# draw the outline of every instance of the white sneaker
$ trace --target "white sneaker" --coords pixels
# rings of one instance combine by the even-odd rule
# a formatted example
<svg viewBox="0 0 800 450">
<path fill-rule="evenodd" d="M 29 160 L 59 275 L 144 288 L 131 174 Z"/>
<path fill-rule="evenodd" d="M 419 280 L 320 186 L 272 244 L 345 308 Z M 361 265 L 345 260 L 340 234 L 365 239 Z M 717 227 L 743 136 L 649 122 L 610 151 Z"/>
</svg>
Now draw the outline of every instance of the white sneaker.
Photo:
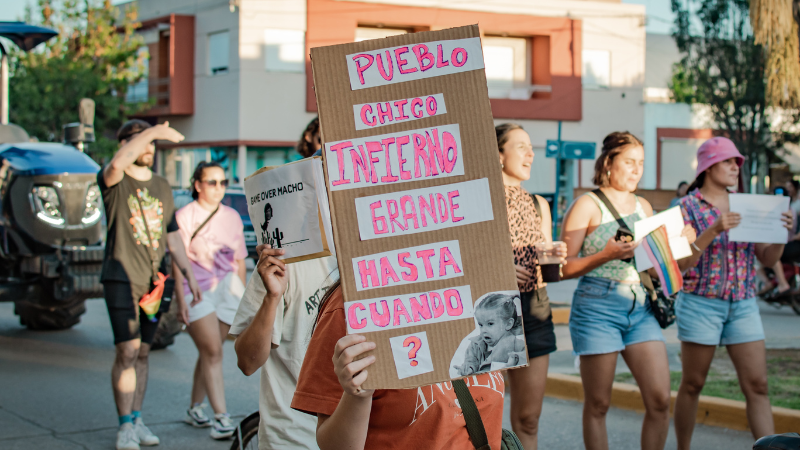
<svg viewBox="0 0 800 450">
<path fill-rule="evenodd" d="M 217 440 L 224 440 L 232 437 L 236 429 L 227 413 L 225 414 L 216 414 L 213 423 L 213 427 L 210 433 L 210 437 Z"/>
<path fill-rule="evenodd" d="M 160 444 L 160 439 L 152 433 L 150 429 L 146 426 L 141 418 L 137 418 L 134 422 L 134 429 L 135 433 L 140 445 L 147 446 L 154 446 Z"/>
<path fill-rule="evenodd" d="M 126 423 L 121 425 L 118 431 L 116 445 L 116 450 L 140 450 L 139 441 L 138 439 L 132 423 Z"/>
<path fill-rule="evenodd" d="M 210 420 L 205 414 L 204 409 L 203 409 L 205 405 L 197 405 L 187 410 L 185 419 L 184 420 L 186 423 L 198 428 L 209 427 L 213 425 Z"/>
</svg>

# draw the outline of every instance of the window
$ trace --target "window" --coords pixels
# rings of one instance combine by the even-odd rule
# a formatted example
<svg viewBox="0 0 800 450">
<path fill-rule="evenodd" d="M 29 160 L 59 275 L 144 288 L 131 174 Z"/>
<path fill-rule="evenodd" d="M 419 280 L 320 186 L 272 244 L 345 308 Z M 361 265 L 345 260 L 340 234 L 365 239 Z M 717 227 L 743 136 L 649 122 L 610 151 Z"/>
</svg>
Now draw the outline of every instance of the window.
<svg viewBox="0 0 800 450">
<path fill-rule="evenodd" d="M 399 35 L 408 33 L 409 29 L 379 27 L 372 27 L 360 26 L 356 28 L 355 42 L 359 42 L 367 40 L 385 38 L 391 36 Z"/>
<path fill-rule="evenodd" d="M 281 72 L 304 73 L 305 53 L 304 31 L 300 30 L 264 29 L 265 55 L 265 70 L 272 72 Z"/>
<path fill-rule="evenodd" d="M 582 65 L 582 85 L 586 88 L 606 89 L 610 87 L 610 52 L 606 50 L 583 50 L 582 55 L 583 64 Z"/>
<path fill-rule="evenodd" d="M 211 75 L 215 75 L 228 73 L 229 69 L 229 32 L 227 31 L 209 34 L 208 44 L 209 52 L 209 71 Z"/>
<path fill-rule="evenodd" d="M 517 99 L 526 100 L 530 98 L 532 91 L 531 86 L 530 65 L 528 56 L 530 52 L 528 39 L 511 37 L 496 37 L 486 36 L 482 40 L 485 67 L 489 96 L 490 98 L 507 99 Z"/>
<path fill-rule="evenodd" d="M 137 62 L 141 65 L 136 69 L 143 77 L 136 83 L 130 86 L 129 87 L 126 93 L 126 101 L 130 103 L 138 103 L 147 102 L 149 97 L 149 52 L 147 46 L 141 46 L 137 52 Z"/>
</svg>

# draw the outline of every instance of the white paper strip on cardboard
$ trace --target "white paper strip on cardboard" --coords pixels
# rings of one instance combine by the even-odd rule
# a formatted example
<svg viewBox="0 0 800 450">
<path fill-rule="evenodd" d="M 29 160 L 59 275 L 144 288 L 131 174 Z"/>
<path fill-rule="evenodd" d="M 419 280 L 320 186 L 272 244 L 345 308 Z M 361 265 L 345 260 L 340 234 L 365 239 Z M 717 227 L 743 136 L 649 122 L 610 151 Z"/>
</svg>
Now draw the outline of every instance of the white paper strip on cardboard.
<svg viewBox="0 0 800 450">
<path fill-rule="evenodd" d="M 781 220 L 782 213 L 789 210 L 789 197 L 770 195 L 740 194 L 729 194 L 729 207 L 731 212 L 735 212 L 741 215 L 740 225 L 728 231 L 731 242 L 768 243 L 785 244 L 788 240 L 789 235 Z"/>
<path fill-rule="evenodd" d="M 681 212 L 680 207 L 673 207 L 651 217 L 637 221 L 634 225 L 635 242 L 640 242 L 648 235 L 663 225 L 666 226 L 671 251 L 674 258 L 678 260 L 691 256 L 692 252 L 687 238 L 681 236 L 684 225 L 683 217 Z M 653 267 L 653 265 L 643 247 L 640 244 L 635 250 L 635 258 L 637 271 L 641 272 Z"/>
<path fill-rule="evenodd" d="M 354 118 L 356 130 L 368 129 L 445 114 L 447 112 L 443 94 L 435 94 L 392 101 L 368 103 L 353 105 Z"/>
<path fill-rule="evenodd" d="M 352 259 L 357 291 L 444 279 L 463 276 L 461 254 L 459 244 L 457 240 L 443 242 L 431 243 L 419 246 L 359 257 Z"/>
<path fill-rule="evenodd" d="M 416 181 L 425 179 L 458 176 L 464 174 L 461 138 L 458 124 L 452 124 L 334 142 L 325 144 L 326 160 L 331 190 L 339 190 Z"/>
<path fill-rule="evenodd" d="M 430 347 L 428 342 L 426 332 L 424 331 L 407 335 L 393 337 L 389 339 L 395 364 L 397 370 L 398 378 L 402 379 L 434 371 L 430 350 Z"/>
<path fill-rule="evenodd" d="M 486 178 L 463 182 L 370 196 L 355 198 L 356 212 L 361 240 L 365 240 L 424 232 L 494 220 L 488 182 Z"/>
<path fill-rule="evenodd" d="M 351 90 L 356 90 L 470 71 L 484 68 L 480 37 L 429 42 L 419 44 L 372 50 L 347 55 L 346 60 L 349 74 Z"/>
<path fill-rule="evenodd" d="M 319 202 L 316 189 L 314 164 L 320 164 L 319 159 L 306 159 L 257 174 L 246 179 L 244 185 L 247 198 L 249 214 L 260 243 L 268 243 L 277 248 L 285 249 L 284 259 L 308 255 L 323 251 L 322 238 L 319 221 Z"/>
<path fill-rule="evenodd" d="M 470 286 L 455 287 L 430 291 L 363 300 L 345 302 L 344 306 L 346 314 L 348 334 L 370 332 L 395 329 L 418 325 L 424 325 L 474 317 L 473 304 Z"/>
</svg>

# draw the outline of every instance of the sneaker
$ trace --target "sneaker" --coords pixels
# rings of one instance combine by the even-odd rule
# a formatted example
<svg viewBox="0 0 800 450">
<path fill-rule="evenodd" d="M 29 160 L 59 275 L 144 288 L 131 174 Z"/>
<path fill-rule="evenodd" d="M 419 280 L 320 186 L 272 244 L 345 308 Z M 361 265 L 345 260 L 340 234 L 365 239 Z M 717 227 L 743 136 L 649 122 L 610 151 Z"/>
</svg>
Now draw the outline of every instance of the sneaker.
<svg viewBox="0 0 800 450">
<path fill-rule="evenodd" d="M 199 428 L 212 426 L 210 419 L 205 415 L 203 407 L 206 405 L 197 405 L 187 410 L 185 419 L 184 420 L 186 423 Z"/>
<path fill-rule="evenodd" d="M 116 445 L 116 450 L 140 450 L 139 441 L 133 425 L 132 423 L 126 423 L 121 425 L 118 431 Z"/>
<path fill-rule="evenodd" d="M 227 413 L 225 414 L 215 414 L 213 423 L 213 427 L 210 433 L 211 438 L 218 440 L 224 440 L 232 437 L 236 429 Z"/>
<path fill-rule="evenodd" d="M 140 445 L 147 446 L 154 446 L 160 444 L 160 439 L 152 433 L 147 426 L 146 426 L 141 418 L 137 418 L 134 422 L 134 430 L 137 437 Z"/>
</svg>

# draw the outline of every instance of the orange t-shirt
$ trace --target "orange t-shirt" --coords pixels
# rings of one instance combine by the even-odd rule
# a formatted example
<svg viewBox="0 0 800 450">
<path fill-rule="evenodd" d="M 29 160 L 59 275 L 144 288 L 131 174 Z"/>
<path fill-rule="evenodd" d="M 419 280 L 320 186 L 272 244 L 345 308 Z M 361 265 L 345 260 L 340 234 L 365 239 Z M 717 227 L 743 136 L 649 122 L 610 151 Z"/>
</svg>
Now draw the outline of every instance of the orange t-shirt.
<svg viewBox="0 0 800 450">
<path fill-rule="evenodd" d="M 412 389 L 378 390 L 374 392 L 365 449 L 403 449 L 414 448 L 437 449 L 474 449 L 470 441 L 461 409 L 450 381 Z M 337 289 L 320 310 L 318 322 L 310 342 L 299 376 L 297 387 L 291 404 L 292 408 L 314 415 L 320 414 L 329 415 L 333 414 L 343 394 L 343 390 L 334 371 L 332 359 L 335 345 L 340 338 L 346 335 L 346 323 L 341 289 Z M 498 450 L 501 446 L 504 388 L 504 380 L 499 372 L 471 376 L 465 379 L 481 415 L 491 447 Z"/>
</svg>

